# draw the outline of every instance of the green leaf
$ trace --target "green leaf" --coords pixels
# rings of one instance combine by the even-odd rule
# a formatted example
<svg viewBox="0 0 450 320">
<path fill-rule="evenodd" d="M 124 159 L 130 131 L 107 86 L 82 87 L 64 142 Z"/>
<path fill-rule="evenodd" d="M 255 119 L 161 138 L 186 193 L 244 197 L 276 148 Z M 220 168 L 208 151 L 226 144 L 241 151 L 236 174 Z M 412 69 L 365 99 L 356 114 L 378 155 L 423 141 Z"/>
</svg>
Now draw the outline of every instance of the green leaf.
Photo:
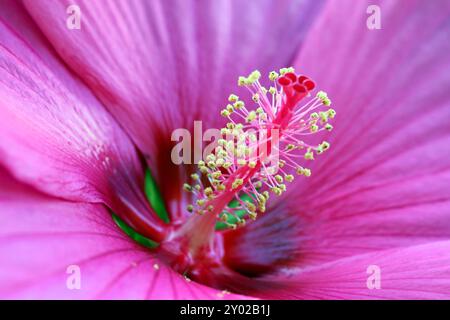
<svg viewBox="0 0 450 320">
<path fill-rule="evenodd" d="M 165 223 L 169 223 L 170 221 L 168 213 L 165 207 L 165 205 L 160 192 L 154 179 L 149 169 L 147 169 L 145 175 L 145 192 L 148 200 L 150 204 L 156 213 Z"/>
<path fill-rule="evenodd" d="M 236 217 L 228 213 L 224 213 L 227 215 L 227 219 L 228 223 L 235 224 L 236 224 L 238 220 L 237 219 Z M 228 228 L 228 226 L 223 222 L 218 221 L 215 228 L 217 230 L 223 230 Z M 239 197 L 244 201 L 253 203 L 253 199 L 247 194 L 243 194 L 243 195 Z M 228 207 L 231 208 L 235 208 L 239 205 L 239 201 L 235 199 L 233 199 L 233 200 L 229 202 Z M 242 209 L 243 210 L 238 210 L 234 213 L 240 218 L 243 218 L 246 214 L 246 210 Z"/>
<path fill-rule="evenodd" d="M 145 247 L 152 249 L 157 248 L 160 244 L 138 233 L 132 228 L 124 221 L 116 215 L 117 214 L 112 213 L 112 217 L 115 222 L 124 232 L 126 234 L 135 241 Z"/>
</svg>

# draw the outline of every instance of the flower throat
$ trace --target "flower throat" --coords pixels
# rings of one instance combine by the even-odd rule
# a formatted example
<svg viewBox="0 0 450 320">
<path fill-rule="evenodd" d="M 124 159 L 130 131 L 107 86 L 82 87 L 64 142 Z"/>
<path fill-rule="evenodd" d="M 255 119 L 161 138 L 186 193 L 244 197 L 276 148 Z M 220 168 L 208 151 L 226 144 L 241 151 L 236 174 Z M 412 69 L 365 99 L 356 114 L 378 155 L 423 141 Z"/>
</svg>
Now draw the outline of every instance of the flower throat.
<svg viewBox="0 0 450 320">
<path fill-rule="evenodd" d="M 210 284 L 209 277 L 211 270 L 221 265 L 224 249 L 222 236 L 242 227 L 266 213 L 266 206 L 271 196 L 281 196 L 287 189 L 287 184 L 294 182 L 295 176 L 308 177 L 312 174 L 306 164 L 330 148 L 330 144 L 325 141 L 315 145 L 309 142 L 311 135 L 334 129 L 329 121 L 335 117 L 336 112 L 330 108 L 331 102 L 326 93 L 320 90 L 314 97 L 311 93 L 317 85 L 307 76 L 297 74 L 293 68 L 283 68 L 269 73 L 270 87 L 266 88 L 260 83 L 261 73 L 255 70 L 247 77 L 239 77 L 238 85 L 246 88 L 250 92 L 249 106 L 235 94 L 230 94 L 227 104 L 220 114 L 228 121 L 225 127 L 220 130 L 220 137 L 213 151 L 198 163 L 198 167 L 183 188 L 189 195 L 191 202 L 186 208 L 186 219 L 183 224 L 174 226 L 169 223 L 167 234 L 155 251 L 169 264 L 180 273 Z"/>
</svg>

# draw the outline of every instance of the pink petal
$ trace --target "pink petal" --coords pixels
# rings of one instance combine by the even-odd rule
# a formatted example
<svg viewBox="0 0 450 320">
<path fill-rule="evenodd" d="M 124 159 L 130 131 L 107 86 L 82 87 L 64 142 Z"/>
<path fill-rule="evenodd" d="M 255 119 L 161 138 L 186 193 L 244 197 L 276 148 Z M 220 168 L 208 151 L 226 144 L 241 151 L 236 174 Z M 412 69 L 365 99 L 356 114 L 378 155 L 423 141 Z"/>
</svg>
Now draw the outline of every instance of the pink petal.
<svg viewBox="0 0 450 320">
<path fill-rule="evenodd" d="M 331 1 L 311 31 L 299 56 L 297 67 L 316 80 L 320 88 L 327 91 L 338 114 L 333 124 L 336 129 L 326 139 L 331 142 L 331 150 L 311 164 L 313 175 L 309 180 L 302 179 L 281 199 L 284 203 L 274 206 L 271 213 L 280 217 L 268 217 L 264 220 L 233 240 L 237 245 L 228 259 L 270 264 L 274 257 L 281 258 L 270 253 L 278 248 L 275 240 L 285 233 L 291 236 L 284 238 L 282 248 L 302 266 L 323 262 L 372 251 L 420 244 L 433 241 L 450 239 L 450 139 L 450 63 L 448 33 L 450 25 L 450 4 L 435 5 L 425 1 L 392 2 L 381 1 L 382 30 L 370 30 L 366 29 L 366 9 L 371 1 Z M 250 251 L 244 246 L 256 242 L 262 248 L 264 243 L 274 243 L 268 250 Z M 274 219 L 281 220 L 280 224 L 274 225 Z"/>
<path fill-rule="evenodd" d="M 1 161 L 16 177 L 50 194 L 72 200 L 106 203 L 120 215 L 126 210 L 134 210 L 139 219 L 153 222 L 151 211 L 143 195 L 143 170 L 133 145 L 119 126 L 87 88 L 64 67 L 52 54 L 51 50 L 40 35 L 32 31 L 35 26 L 22 12 L 14 9 L 20 8 L 20 3 L 4 1 L 1 6 L 0 23 L 1 42 L 0 47 L 0 130 L 1 135 L 0 146 Z"/>
<path fill-rule="evenodd" d="M 107 1 L 77 1 L 82 13 L 81 30 L 68 31 L 63 22 L 65 9 L 72 1 L 53 2 L 49 5 L 34 1 L 25 1 L 27 9 L 65 62 L 87 82 L 147 156 L 163 192 L 168 200 L 180 198 L 179 187 L 184 178 L 179 176 L 183 167 L 171 165 L 170 152 L 173 145 L 169 138 L 175 128 L 192 128 L 194 120 L 202 120 L 205 128 L 223 125 L 219 112 L 232 90 L 236 90 L 237 77 L 257 68 L 265 72 L 289 64 L 303 38 L 307 28 L 321 5 L 321 1 L 216 1 Z"/>
<path fill-rule="evenodd" d="M 115 225 L 107 211 L 102 205 L 77 203 L 58 200 L 39 193 L 13 180 L 1 169 L 0 174 L 0 221 L 0 298 L 40 299 L 218 299 L 223 297 L 221 291 L 212 289 L 193 282 L 187 282 L 184 278 L 153 258 L 150 252 L 136 245 Z M 81 282 L 81 289 L 68 289 L 66 283 L 69 276 L 66 269 L 72 265 L 80 266 Z M 224 298 L 239 299 L 246 297 L 229 294 Z M 159 265 L 159 270 L 155 269 L 154 264 Z"/>
<path fill-rule="evenodd" d="M 378 249 L 417 244 L 450 237 L 450 228 L 447 222 L 450 215 L 450 191 L 448 187 L 450 180 L 450 95 L 448 89 L 450 82 L 450 42 L 443 40 L 448 38 L 450 11 L 450 3 L 437 6 L 424 1 L 393 2 L 383 1 L 379 3 L 382 15 L 382 30 L 370 30 L 366 29 L 366 9 L 371 2 L 342 1 L 338 3 L 330 2 L 312 30 L 297 62 L 329 94 L 338 113 L 330 139 L 332 147 L 329 153 L 312 165 L 313 178 L 297 187 L 295 193 L 298 197 L 297 210 L 307 221 L 304 233 L 307 237 L 304 249 L 314 255 L 310 259 L 322 261 Z"/>
<path fill-rule="evenodd" d="M 285 274 L 285 280 L 277 279 L 276 283 L 284 282 L 285 288 L 271 293 L 264 294 L 264 298 L 289 299 L 450 299 L 450 241 L 441 241 L 422 245 L 376 252 L 342 259 L 313 268 L 284 270 Z M 373 278 L 367 279 L 375 274 L 374 270 L 380 270 L 379 290 L 374 284 Z"/>
</svg>

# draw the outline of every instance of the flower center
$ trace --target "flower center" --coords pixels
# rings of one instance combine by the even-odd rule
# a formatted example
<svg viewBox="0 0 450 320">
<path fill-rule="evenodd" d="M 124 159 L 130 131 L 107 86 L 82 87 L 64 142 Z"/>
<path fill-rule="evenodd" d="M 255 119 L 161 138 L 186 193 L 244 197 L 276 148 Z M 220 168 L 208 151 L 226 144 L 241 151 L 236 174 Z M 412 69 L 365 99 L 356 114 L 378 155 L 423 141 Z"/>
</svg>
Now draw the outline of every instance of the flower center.
<svg viewBox="0 0 450 320">
<path fill-rule="evenodd" d="M 248 89 L 251 95 L 252 102 L 250 107 L 234 93 L 229 96 L 228 103 L 220 114 L 229 121 L 221 131 L 221 137 L 212 153 L 198 163 L 198 171 L 191 175 L 191 182 L 184 184 L 184 189 L 191 194 L 194 201 L 185 208 L 191 214 L 183 225 L 173 227 L 167 238 L 157 250 L 179 272 L 207 282 L 213 269 L 222 263 L 223 252 L 222 235 L 244 226 L 252 220 L 265 213 L 270 195 L 280 196 L 287 190 L 286 184 L 294 181 L 294 174 L 306 177 L 311 175 L 310 169 L 299 165 L 299 161 L 311 161 L 318 155 L 329 149 L 330 144 L 324 141 L 318 145 L 313 145 L 305 141 L 310 135 L 326 130 L 331 131 L 333 127 L 329 122 L 336 114 L 334 110 L 327 108 L 331 103 L 325 92 L 321 91 L 311 98 L 311 92 L 315 87 L 315 83 L 305 75 L 296 74 L 293 68 L 282 68 L 279 73 L 273 71 L 269 74 L 270 88 L 265 88 L 259 81 L 261 76 L 258 71 L 254 71 L 247 77 L 239 77 L 238 84 Z M 225 230 L 216 231 L 218 222 L 225 226 Z M 310 98 L 306 103 L 302 102 L 306 98 Z"/>
</svg>

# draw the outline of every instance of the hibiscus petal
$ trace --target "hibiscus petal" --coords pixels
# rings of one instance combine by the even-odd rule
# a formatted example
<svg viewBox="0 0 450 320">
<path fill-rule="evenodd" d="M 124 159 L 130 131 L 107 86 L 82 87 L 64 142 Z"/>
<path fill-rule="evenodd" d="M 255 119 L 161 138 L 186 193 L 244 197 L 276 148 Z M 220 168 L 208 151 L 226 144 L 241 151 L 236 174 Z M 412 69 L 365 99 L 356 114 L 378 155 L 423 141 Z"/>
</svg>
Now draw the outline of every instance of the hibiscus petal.
<svg viewBox="0 0 450 320">
<path fill-rule="evenodd" d="M 115 225 L 106 209 L 101 205 L 69 202 L 51 198 L 13 180 L 0 168 L 0 221 L 0 298 L 39 299 L 209 299 L 219 299 L 223 297 L 222 292 L 188 281 L 184 278 L 153 258 L 150 252 L 138 246 Z M 66 272 L 70 266 L 79 266 L 81 289 L 68 289 L 67 280 L 74 274 Z M 240 299 L 246 297 L 229 294 L 225 298 Z"/>
<path fill-rule="evenodd" d="M 286 280 L 276 279 L 277 286 L 284 282 L 285 289 L 274 292 L 263 294 L 264 298 L 291 299 L 450 299 L 450 241 L 441 241 L 422 245 L 370 253 L 338 260 L 313 268 L 285 270 Z"/>
<path fill-rule="evenodd" d="M 7 22 L 3 21 L 7 14 L 20 5 L 15 3 L 1 2 L 8 9 L 1 14 L 0 29 L 1 38 L 0 49 L 0 130 L 2 138 L 0 142 L 1 161 L 16 177 L 46 192 L 66 199 L 105 203 L 122 216 L 126 210 L 133 210 L 136 219 L 127 221 L 136 227 L 144 221 L 156 228 L 161 228 L 162 223 L 154 216 L 146 201 L 143 191 L 144 172 L 133 144 L 119 126 L 87 88 L 76 78 L 72 76 L 52 54 L 39 35 L 32 32 L 34 26 L 19 10 L 10 15 Z"/>
<path fill-rule="evenodd" d="M 308 250 L 313 251 L 320 245 L 329 256 L 343 256 L 372 250 L 425 242 L 434 239 L 450 237 L 450 230 L 447 223 L 450 212 L 450 191 L 448 187 L 450 179 L 450 95 L 447 88 L 450 84 L 450 58 L 447 53 L 450 49 L 450 44 L 447 40 L 450 28 L 450 3 L 436 6 L 424 1 L 394 2 L 380 1 L 382 30 L 367 30 L 366 25 L 366 9 L 371 2 L 360 1 L 357 6 L 351 0 L 340 3 L 330 3 L 311 33 L 298 61 L 313 78 L 328 91 L 338 114 L 330 141 L 334 149 L 313 166 L 314 178 L 299 188 L 300 209 L 314 221 L 307 236 L 316 238 L 315 244 Z M 332 38 L 325 30 L 334 29 Z M 343 24 L 341 17 L 348 17 Z"/>
<path fill-rule="evenodd" d="M 270 243 L 270 239 L 258 240 L 263 233 L 268 235 L 275 245 L 268 252 L 275 250 L 276 238 L 288 231 L 291 236 L 290 256 L 295 257 L 300 265 L 305 266 L 372 251 L 419 244 L 439 240 L 450 239 L 450 139 L 450 59 L 449 53 L 450 4 L 435 5 L 425 1 L 380 1 L 382 30 L 368 30 L 366 25 L 368 1 L 330 1 L 308 36 L 298 59 L 297 67 L 316 80 L 320 88 L 327 91 L 337 112 L 333 132 L 325 138 L 331 142 L 331 149 L 311 164 L 313 176 L 307 180 L 301 178 L 280 200 L 286 203 L 275 206 L 269 214 L 279 215 L 281 221 L 290 221 L 296 216 L 299 222 L 295 225 L 287 223 L 285 228 L 273 227 L 269 216 L 259 224 L 265 229 L 249 228 L 250 234 L 233 239 L 233 243 L 249 243 L 250 237 L 259 243 Z M 234 249 L 233 259 L 246 254 L 247 263 L 263 260 L 264 251 L 246 253 L 245 244 Z M 265 258 L 269 263 L 272 256 Z"/>
<path fill-rule="evenodd" d="M 180 186 L 185 179 L 183 166 L 173 166 L 169 155 L 173 144 L 170 140 L 171 132 L 177 128 L 192 129 L 194 120 L 202 120 L 205 128 L 223 125 L 219 112 L 231 90 L 235 90 L 238 76 L 257 68 L 265 72 L 284 66 L 290 62 L 302 40 L 306 30 L 321 6 L 321 1 L 185 1 L 108 1 L 77 1 L 82 13 L 81 30 L 68 30 L 63 22 L 65 9 L 72 2 L 62 1 L 48 5 L 34 1 L 25 2 L 30 13 L 61 56 L 95 91 L 149 159 L 149 163 L 167 201 L 175 199 L 174 207 L 180 197 Z"/>
</svg>

